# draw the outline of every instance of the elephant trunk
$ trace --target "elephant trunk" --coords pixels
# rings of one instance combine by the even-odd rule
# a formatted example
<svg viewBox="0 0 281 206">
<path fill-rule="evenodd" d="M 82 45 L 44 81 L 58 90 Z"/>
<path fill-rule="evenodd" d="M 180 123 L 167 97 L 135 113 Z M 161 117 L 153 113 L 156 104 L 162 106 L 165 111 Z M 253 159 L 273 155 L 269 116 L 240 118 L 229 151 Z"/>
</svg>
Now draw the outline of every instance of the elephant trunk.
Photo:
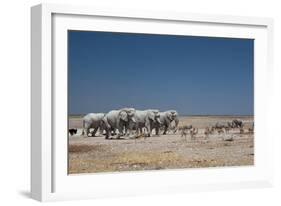
<svg viewBox="0 0 281 206">
<path fill-rule="evenodd" d="M 160 118 L 158 117 L 157 116 L 156 121 L 158 124 L 161 124 Z"/>
<path fill-rule="evenodd" d="M 131 117 L 131 121 L 134 123 L 136 123 L 136 119 L 133 117 Z"/>
</svg>

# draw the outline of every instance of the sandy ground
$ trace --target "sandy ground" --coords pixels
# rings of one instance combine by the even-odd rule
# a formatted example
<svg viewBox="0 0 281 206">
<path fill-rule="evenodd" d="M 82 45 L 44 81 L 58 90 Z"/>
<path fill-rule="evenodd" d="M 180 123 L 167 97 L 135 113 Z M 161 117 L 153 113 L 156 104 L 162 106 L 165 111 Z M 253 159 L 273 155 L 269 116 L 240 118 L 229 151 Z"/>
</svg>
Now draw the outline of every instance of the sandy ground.
<svg viewBox="0 0 281 206">
<path fill-rule="evenodd" d="M 77 135 L 69 137 L 69 174 L 103 172 L 131 171 L 142 170 L 176 169 L 181 168 L 216 167 L 221 166 L 231 166 L 254 165 L 254 135 L 247 132 L 247 128 L 251 127 L 253 121 L 253 117 L 209 116 L 194 116 L 190 117 L 180 117 L 180 125 L 191 125 L 200 129 L 194 141 L 188 134 L 186 140 L 178 131 L 176 134 L 160 135 L 161 136 L 152 135 L 152 137 L 136 139 L 131 139 L 127 137 L 119 140 L 118 139 L 106 140 L 103 136 L 91 137 L 86 138 L 81 135 L 82 121 L 81 117 L 70 117 L 69 122 L 69 128 L 78 128 Z M 204 133 L 204 127 L 213 125 L 217 122 L 223 123 L 236 118 L 241 119 L 245 124 L 245 133 L 241 135 L 239 129 L 233 129 L 227 134 L 212 134 L 206 139 Z M 223 141 L 224 136 L 233 137 L 233 141 Z"/>
</svg>

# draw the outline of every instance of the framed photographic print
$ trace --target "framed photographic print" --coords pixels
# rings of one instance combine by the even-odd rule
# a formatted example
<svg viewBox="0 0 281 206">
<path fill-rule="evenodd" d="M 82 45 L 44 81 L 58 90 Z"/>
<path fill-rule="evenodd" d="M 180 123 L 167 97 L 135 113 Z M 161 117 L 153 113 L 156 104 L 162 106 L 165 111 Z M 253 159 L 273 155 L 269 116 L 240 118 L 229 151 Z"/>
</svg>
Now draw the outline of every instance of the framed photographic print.
<svg viewBox="0 0 281 206">
<path fill-rule="evenodd" d="M 272 20 L 267 18 L 226 16 L 163 12 L 134 11 L 47 4 L 42 4 L 31 8 L 32 72 L 32 110 L 31 193 L 33 198 L 42 201 L 120 196 L 156 193 L 164 193 L 272 186 L 272 145 L 273 137 L 268 128 L 269 91 L 272 86 L 270 82 L 272 75 Z"/>
</svg>

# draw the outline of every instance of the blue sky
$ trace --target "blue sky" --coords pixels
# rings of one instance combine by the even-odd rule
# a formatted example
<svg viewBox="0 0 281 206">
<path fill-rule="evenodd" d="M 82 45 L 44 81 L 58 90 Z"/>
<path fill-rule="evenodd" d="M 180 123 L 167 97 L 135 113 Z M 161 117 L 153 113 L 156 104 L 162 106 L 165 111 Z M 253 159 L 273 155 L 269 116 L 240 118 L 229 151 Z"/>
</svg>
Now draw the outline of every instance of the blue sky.
<svg viewBox="0 0 281 206">
<path fill-rule="evenodd" d="M 155 108 L 161 110 L 176 109 L 181 115 L 253 115 L 253 99 L 254 82 L 253 75 L 253 60 L 254 40 L 248 39 L 220 38 L 185 36 L 138 34 L 103 32 L 68 31 L 68 65 L 69 85 L 68 89 L 69 101 L 69 114 L 83 114 L 91 112 L 107 112 L 113 109 L 125 107 L 133 107 L 139 109 Z"/>
</svg>

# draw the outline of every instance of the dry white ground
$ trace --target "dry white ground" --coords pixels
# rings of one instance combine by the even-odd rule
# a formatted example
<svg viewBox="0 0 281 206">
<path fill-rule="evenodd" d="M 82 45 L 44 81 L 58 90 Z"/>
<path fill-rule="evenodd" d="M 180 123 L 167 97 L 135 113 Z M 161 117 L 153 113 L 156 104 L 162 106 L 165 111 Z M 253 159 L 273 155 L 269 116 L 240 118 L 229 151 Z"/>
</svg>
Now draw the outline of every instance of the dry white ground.
<svg viewBox="0 0 281 206">
<path fill-rule="evenodd" d="M 81 117 L 70 117 L 69 122 L 69 128 L 78 128 L 77 135 L 69 137 L 69 174 L 83 173 L 106 172 L 146 170 L 173 169 L 182 168 L 208 167 L 223 166 L 231 166 L 254 165 L 254 134 L 247 131 L 247 128 L 251 127 L 254 118 L 250 116 L 245 117 L 223 116 L 194 116 L 192 117 L 180 117 L 180 125 L 192 125 L 200 130 L 193 141 L 188 134 L 186 139 L 182 137 L 180 133 L 156 136 L 155 134 L 148 138 L 133 139 L 127 138 L 119 140 L 115 139 L 107 140 L 102 135 L 95 137 L 86 137 L 81 136 L 82 121 Z M 245 133 L 241 135 L 239 129 L 233 129 L 227 134 L 212 134 L 206 139 L 204 133 L 204 127 L 213 125 L 217 122 L 225 123 L 236 118 L 241 119 L 245 124 Z M 233 141 L 226 141 L 222 138 L 233 138 Z"/>
</svg>

